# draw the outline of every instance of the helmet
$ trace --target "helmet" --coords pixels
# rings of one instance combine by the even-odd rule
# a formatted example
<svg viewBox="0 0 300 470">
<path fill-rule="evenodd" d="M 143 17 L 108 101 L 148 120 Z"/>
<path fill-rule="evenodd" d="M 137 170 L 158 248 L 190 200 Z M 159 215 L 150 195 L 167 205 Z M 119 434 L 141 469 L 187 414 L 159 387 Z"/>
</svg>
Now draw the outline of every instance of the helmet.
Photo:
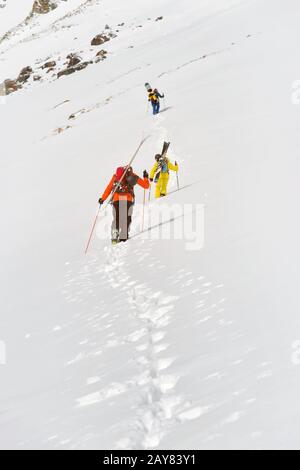
<svg viewBox="0 0 300 470">
<path fill-rule="evenodd" d="M 160 154 L 156 154 L 155 156 L 155 160 L 158 161 L 160 160 L 161 156 Z"/>
</svg>

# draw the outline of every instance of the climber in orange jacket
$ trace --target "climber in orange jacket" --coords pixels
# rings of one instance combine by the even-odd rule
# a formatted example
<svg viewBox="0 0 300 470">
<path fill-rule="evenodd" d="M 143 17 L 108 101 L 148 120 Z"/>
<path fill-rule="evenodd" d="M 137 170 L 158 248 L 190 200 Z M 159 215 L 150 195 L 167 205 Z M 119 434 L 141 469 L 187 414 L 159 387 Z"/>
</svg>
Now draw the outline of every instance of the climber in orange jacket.
<svg viewBox="0 0 300 470">
<path fill-rule="evenodd" d="M 116 244 L 121 241 L 127 241 L 129 237 L 130 226 L 132 221 L 133 208 L 135 199 L 134 186 L 138 184 L 141 187 L 148 190 L 150 186 L 149 180 L 149 176 L 146 169 L 143 174 L 143 179 L 133 173 L 132 167 L 119 167 L 116 171 L 99 201 L 100 206 L 107 200 L 110 195 L 112 195 L 113 214 L 112 233 L 112 243 Z"/>
</svg>

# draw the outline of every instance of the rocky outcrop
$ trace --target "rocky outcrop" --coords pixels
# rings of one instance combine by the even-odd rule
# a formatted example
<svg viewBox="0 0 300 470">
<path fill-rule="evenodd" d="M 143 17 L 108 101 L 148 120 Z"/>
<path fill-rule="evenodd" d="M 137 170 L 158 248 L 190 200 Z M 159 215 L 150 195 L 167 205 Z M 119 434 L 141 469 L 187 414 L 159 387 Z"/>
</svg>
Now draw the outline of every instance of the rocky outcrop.
<svg viewBox="0 0 300 470">
<path fill-rule="evenodd" d="M 74 73 L 78 71 L 80 71 L 84 69 L 89 65 L 93 63 L 93 61 L 85 61 L 87 62 L 82 62 L 77 65 L 73 67 L 69 67 L 59 72 L 58 71 L 57 78 L 61 78 L 62 76 L 66 76 Z"/>
<path fill-rule="evenodd" d="M 46 14 L 53 10 L 57 7 L 56 3 L 52 0 L 35 0 L 32 9 L 32 14 Z"/>
<path fill-rule="evenodd" d="M 7 95 L 8 95 L 21 89 L 23 84 L 27 82 L 33 73 L 33 69 L 29 66 L 27 66 L 22 69 L 17 79 L 13 80 L 14 79 L 8 79 L 3 82 L 1 86 L 2 90 L 2 94 Z"/>
<path fill-rule="evenodd" d="M 17 79 L 17 82 L 22 83 L 23 83 L 27 82 L 33 72 L 32 68 L 28 66 L 28 67 L 23 68 L 20 73 Z"/>
<path fill-rule="evenodd" d="M 110 37 L 102 33 L 103 34 L 99 34 L 92 39 L 91 44 L 93 46 L 98 46 L 104 44 L 106 42 L 110 41 Z"/>
<path fill-rule="evenodd" d="M 53 69 L 56 65 L 56 61 L 50 61 L 46 62 L 41 68 L 44 69 L 51 69 L 49 68 Z"/>
<path fill-rule="evenodd" d="M 97 52 L 95 56 L 91 58 L 89 57 L 84 61 L 77 52 L 73 52 L 66 56 L 65 63 L 61 56 L 54 59 L 50 56 L 44 59 L 44 63 L 39 61 L 35 63 L 39 64 L 33 69 L 29 66 L 23 68 L 16 79 L 8 79 L 0 85 L 0 94 L 3 96 L 17 91 L 27 84 L 30 85 L 34 82 L 44 82 L 47 75 L 59 78 L 70 75 L 87 67 L 91 64 L 96 64 L 106 59 L 108 52 L 102 49 Z M 45 14 L 56 8 L 60 1 L 68 1 L 66 0 L 35 0 L 33 6 L 31 16 L 34 14 Z M 98 46 L 110 41 L 117 36 L 110 26 L 106 24 L 105 31 L 92 38 L 91 45 Z M 24 21 L 30 21 L 29 17 Z M 86 51 L 80 51 L 82 55 Z M 121 27 L 125 23 L 120 23 Z"/>
<path fill-rule="evenodd" d="M 18 81 L 14 80 L 8 79 L 6 80 L 5 80 L 2 86 L 5 95 L 8 95 L 20 89 L 21 87 L 21 85 L 16 82 Z"/>
<path fill-rule="evenodd" d="M 82 59 L 75 53 L 72 53 L 67 56 L 68 61 L 67 68 L 70 68 L 75 66 L 80 63 Z"/>
<path fill-rule="evenodd" d="M 107 57 L 107 51 L 105 50 L 101 50 L 97 52 L 95 62 L 97 63 L 106 59 Z"/>
<path fill-rule="evenodd" d="M 75 69 L 73 68 L 68 68 L 66 69 L 61 70 L 63 71 L 58 72 L 57 77 L 57 78 L 61 78 L 62 76 L 66 76 L 71 74 L 75 72 Z"/>
</svg>

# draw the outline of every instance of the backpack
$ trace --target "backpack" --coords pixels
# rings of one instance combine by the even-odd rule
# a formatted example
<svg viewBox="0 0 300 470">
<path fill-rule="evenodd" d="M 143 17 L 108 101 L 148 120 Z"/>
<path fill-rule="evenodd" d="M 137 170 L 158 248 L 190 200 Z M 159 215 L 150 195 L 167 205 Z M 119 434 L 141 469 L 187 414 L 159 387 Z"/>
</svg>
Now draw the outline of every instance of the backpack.
<svg viewBox="0 0 300 470">
<path fill-rule="evenodd" d="M 151 102 L 156 102 L 158 101 L 158 97 L 157 96 L 154 92 L 150 92 L 149 95 L 149 100 L 151 100 Z"/>
<path fill-rule="evenodd" d="M 134 179 L 132 174 L 128 175 L 128 173 L 124 174 L 126 171 L 127 167 L 118 167 L 115 173 L 115 180 L 114 184 L 113 191 L 118 194 L 130 194 L 134 197 L 134 191 L 133 184 L 131 184 L 136 177 Z"/>
<path fill-rule="evenodd" d="M 116 178 L 117 181 L 119 182 L 122 178 L 124 174 L 125 170 L 125 167 L 118 167 L 115 174 Z"/>
<path fill-rule="evenodd" d="M 168 159 L 166 157 L 162 157 L 159 162 L 159 165 L 161 173 L 169 173 L 168 163 Z"/>
<path fill-rule="evenodd" d="M 168 161 L 169 160 L 165 157 L 163 157 L 159 159 L 156 176 L 154 181 L 156 182 L 158 181 L 161 174 L 169 174 Z"/>
</svg>

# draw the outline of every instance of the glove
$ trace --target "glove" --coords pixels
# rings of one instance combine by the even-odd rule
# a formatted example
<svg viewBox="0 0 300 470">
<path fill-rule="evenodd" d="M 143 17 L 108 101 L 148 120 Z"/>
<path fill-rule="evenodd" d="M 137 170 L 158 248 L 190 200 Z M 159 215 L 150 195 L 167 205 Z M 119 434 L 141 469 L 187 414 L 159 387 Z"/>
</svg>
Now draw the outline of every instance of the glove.
<svg viewBox="0 0 300 470">
<path fill-rule="evenodd" d="M 148 179 L 149 177 L 149 175 L 147 171 L 145 170 L 144 169 L 143 176 L 143 177 Z"/>
<path fill-rule="evenodd" d="M 101 197 L 98 202 L 99 202 L 100 206 L 104 203 L 103 199 Z"/>
<path fill-rule="evenodd" d="M 150 178 L 150 182 L 153 182 L 153 178 Z"/>
</svg>

